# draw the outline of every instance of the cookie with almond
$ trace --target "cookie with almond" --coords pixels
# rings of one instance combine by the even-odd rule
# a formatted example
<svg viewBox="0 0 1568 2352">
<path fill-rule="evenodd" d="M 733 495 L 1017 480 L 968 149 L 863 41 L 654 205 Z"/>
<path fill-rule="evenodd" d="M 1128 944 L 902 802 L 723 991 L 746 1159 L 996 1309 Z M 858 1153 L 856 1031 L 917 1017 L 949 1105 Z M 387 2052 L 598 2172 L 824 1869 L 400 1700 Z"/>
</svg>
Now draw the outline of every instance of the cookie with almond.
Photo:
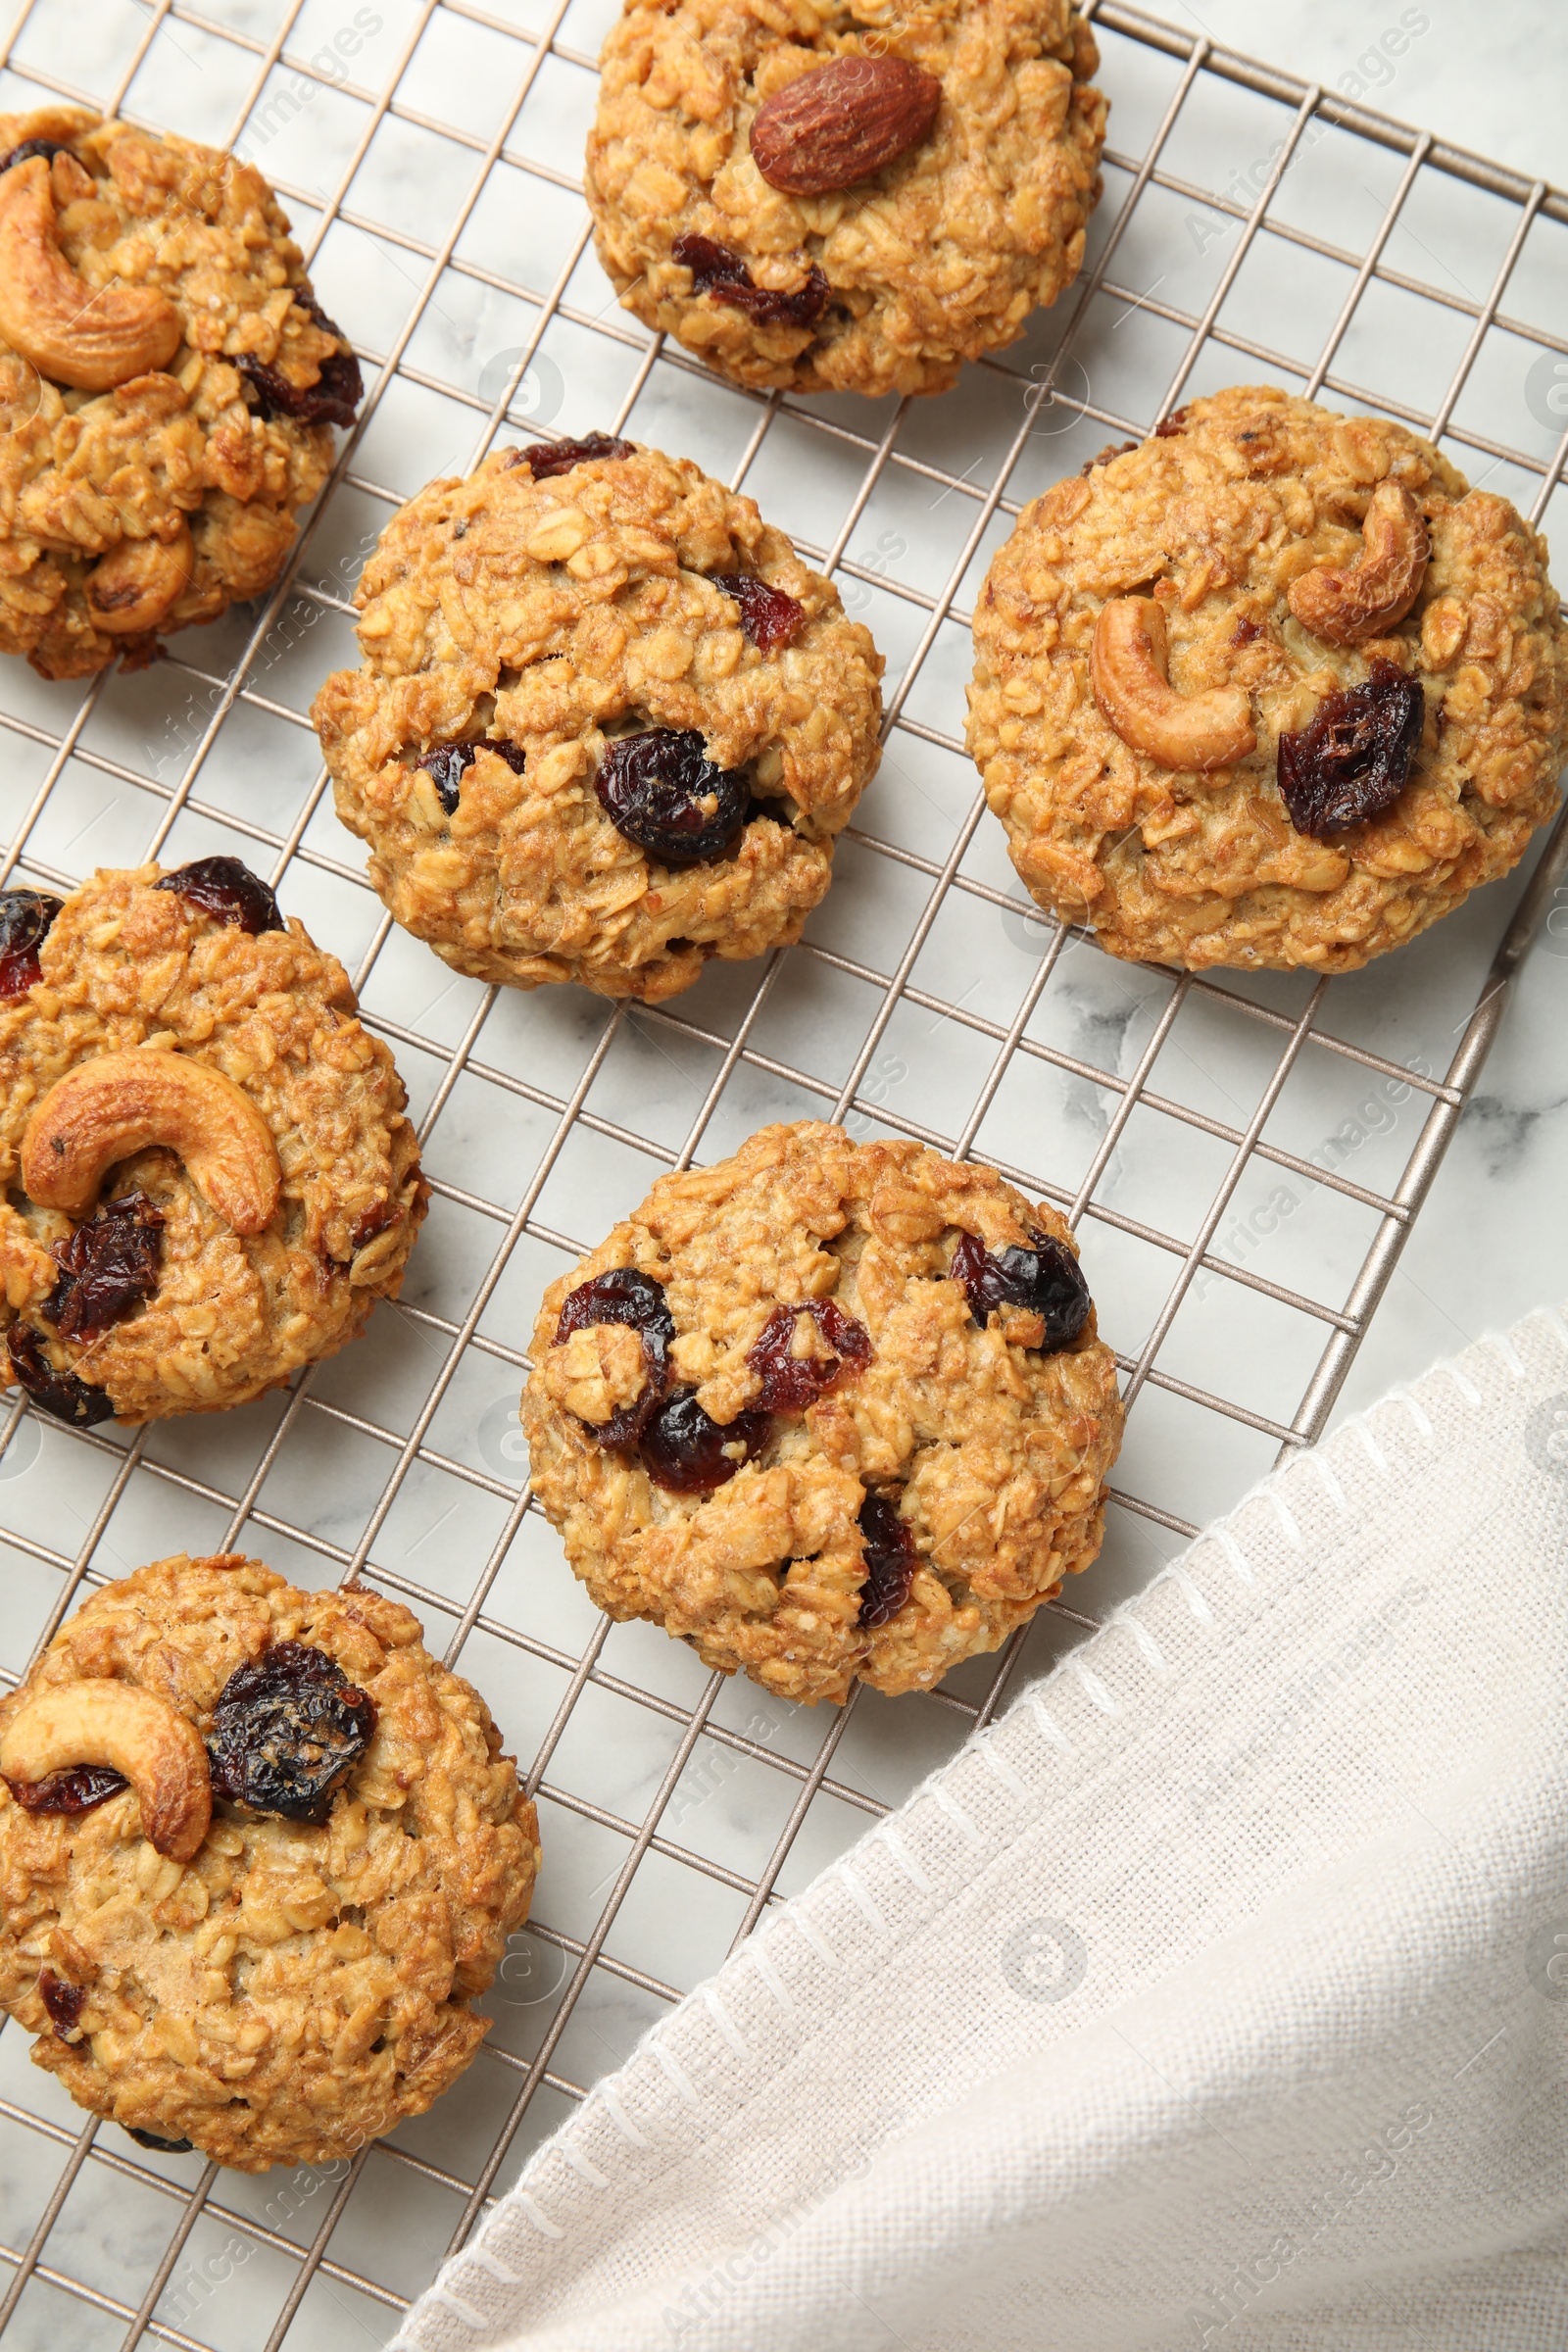
<svg viewBox="0 0 1568 2352">
<path fill-rule="evenodd" d="M 1083 18 L 1062 0 L 933 0 L 911 12 L 879 0 L 822 8 L 804 0 L 629 0 L 603 47 L 600 102 L 587 152 L 586 185 L 601 261 L 626 309 L 749 387 L 868 394 L 939 392 L 953 383 L 962 363 L 1014 342 L 1034 310 L 1053 303 L 1081 268 L 1088 216 L 1098 198 L 1106 103 L 1091 82 L 1099 52 Z"/>
</svg>

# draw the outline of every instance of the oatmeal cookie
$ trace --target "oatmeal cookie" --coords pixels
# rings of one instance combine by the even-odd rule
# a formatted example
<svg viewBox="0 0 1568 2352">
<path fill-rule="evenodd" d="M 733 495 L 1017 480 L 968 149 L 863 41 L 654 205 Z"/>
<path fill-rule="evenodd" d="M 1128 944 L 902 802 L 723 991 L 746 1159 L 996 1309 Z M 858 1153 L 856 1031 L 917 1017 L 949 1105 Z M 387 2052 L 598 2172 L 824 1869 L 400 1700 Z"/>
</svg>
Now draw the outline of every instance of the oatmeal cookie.
<svg viewBox="0 0 1568 2352">
<path fill-rule="evenodd" d="M 1104 132 L 1105 101 L 1088 82 L 1100 60 L 1089 28 L 1065 0 L 931 0 L 906 11 L 886 0 L 630 0 L 603 48 L 600 105 L 587 147 L 586 185 L 601 262 L 628 309 L 744 385 L 874 394 L 944 391 L 964 362 L 1016 340 L 1033 309 L 1051 304 L 1080 270 Z"/>
<path fill-rule="evenodd" d="M 930 1687 L 964 1657 L 993 1649 L 1099 1552 L 1104 1484 L 1123 1425 L 1112 1354 L 1102 1342 L 1067 1226 L 981 1165 L 949 1163 L 915 1142 L 855 1144 L 840 1127 L 808 1121 L 760 1129 L 730 1161 L 660 1179 L 639 1209 L 543 1298 L 521 1409 L 535 1494 L 564 1536 L 568 1562 L 611 1617 L 654 1619 L 724 1672 L 739 1668 L 791 1700 L 842 1700 L 857 1679 L 891 1693 Z"/>
<path fill-rule="evenodd" d="M 214 858 L 177 869 L 101 870 L 66 901 L 20 889 L 0 895 L 0 1322 L 9 1378 L 67 1422 L 139 1421 L 244 1403 L 357 1336 L 378 1298 L 395 1296 L 427 1200 L 403 1088 L 386 1048 L 363 1029 L 346 973 L 237 859 Z"/>
<path fill-rule="evenodd" d="M 159 632 L 208 620 L 270 586 L 295 536 L 295 513 L 316 496 L 332 467 L 332 426 L 352 423 L 363 386 L 351 346 L 316 303 L 287 220 L 262 174 L 228 155 L 71 107 L 0 116 L 0 651 L 24 654 L 46 678 L 69 679 L 152 656 Z"/>
<path fill-rule="evenodd" d="M 388 524 L 357 589 L 365 666 L 330 676 L 313 706 L 343 822 L 370 845 L 369 879 L 397 920 L 460 972 L 523 987 L 573 980 L 607 996 L 660 1001 L 692 984 L 708 956 L 749 957 L 795 939 L 831 881 L 832 843 L 878 764 L 881 662 L 865 628 L 847 619 L 831 583 L 806 568 L 749 499 L 731 494 L 687 461 L 599 435 L 494 454 L 469 479 L 433 482 Z"/>
<path fill-rule="evenodd" d="M 162 2145 L 189 2146 L 240 2172 L 338 2160 L 426 2109 L 468 2064 L 490 2024 L 468 2006 L 490 1986 L 509 1936 L 525 1920 L 539 1860 L 536 1818 L 482 1698 L 426 1651 L 410 1610 L 368 1590 L 303 1592 L 253 1558 L 175 1555 L 110 1584 L 70 1619 L 0 1714 L 0 2003 L 36 2039 L 30 2055 L 83 2106 Z"/>
<path fill-rule="evenodd" d="M 1113 955 L 1188 966 L 1356 968 L 1417 933 L 1519 860 L 1533 831 L 1553 813 L 1568 735 L 1568 640 L 1546 571 L 1546 546 L 1503 498 L 1474 489 L 1430 444 L 1385 418 L 1341 416 L 1267 387 L 1228 390 L 1180 410 L 1144 445 L 1105 456 L 1027 508 L 994 562 L 977 607 L 968 742 L 1022 880 L 1043 906 L 1092 929 Z"/>
</svg>

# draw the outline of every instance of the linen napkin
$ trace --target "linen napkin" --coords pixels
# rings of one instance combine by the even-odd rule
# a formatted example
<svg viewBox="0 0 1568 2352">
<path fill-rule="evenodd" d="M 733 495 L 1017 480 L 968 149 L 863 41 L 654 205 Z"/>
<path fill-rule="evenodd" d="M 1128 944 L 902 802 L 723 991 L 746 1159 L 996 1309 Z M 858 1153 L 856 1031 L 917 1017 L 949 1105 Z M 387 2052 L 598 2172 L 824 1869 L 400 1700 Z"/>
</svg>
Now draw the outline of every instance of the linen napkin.
<svg viewBox="0 0 1568 2352">
<path fill-rule="evenodd" d="M 439 2352 L 514 2343 L 537 2352 L 1124 2352 L 1208 2346 L 1227 2352 L 1562 2352 L 1568 2329 L 1568 1325 L 1544 1309 L 1391 1396 L 1262 1485 L 799 1898 L 774 1909 L 724 1970 L 672 2013 L 556 2136 L 409 2316 L 398 2345 Z"/>
</svg>

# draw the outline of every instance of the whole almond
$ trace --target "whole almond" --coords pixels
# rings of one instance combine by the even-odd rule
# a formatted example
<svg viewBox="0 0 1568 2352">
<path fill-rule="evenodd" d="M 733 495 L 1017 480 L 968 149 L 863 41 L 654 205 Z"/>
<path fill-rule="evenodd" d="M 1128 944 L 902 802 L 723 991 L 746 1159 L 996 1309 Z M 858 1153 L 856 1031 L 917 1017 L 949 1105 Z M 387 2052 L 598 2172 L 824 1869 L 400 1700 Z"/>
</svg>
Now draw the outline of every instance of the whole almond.
<svg viewBox="0 0 1568 2352">
<path fill-rule="evenodd" d="M 762 177 L 776 190 L 795 195 L 816 195 L 848 187 L 889 164 L 929 133 L 941 101 L 943 84 L 935 77 L 902 59 L 846 56 L 800 75 L 761 106 L 751 128 L 751 153 Z"/>
</svg>

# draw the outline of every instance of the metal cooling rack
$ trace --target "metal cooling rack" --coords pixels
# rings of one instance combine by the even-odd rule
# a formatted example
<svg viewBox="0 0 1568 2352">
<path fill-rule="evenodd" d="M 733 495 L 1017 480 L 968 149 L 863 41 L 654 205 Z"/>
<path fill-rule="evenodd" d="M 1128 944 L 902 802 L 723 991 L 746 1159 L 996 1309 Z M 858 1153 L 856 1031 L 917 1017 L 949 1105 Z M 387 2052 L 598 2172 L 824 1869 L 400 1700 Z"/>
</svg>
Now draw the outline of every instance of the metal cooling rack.
<svg viewBox="0 0 1568 2352">
<path fill-rule="evenodd" d="M 385 1 L 354 12 L 329 0 L 27 0 L 0 56 L 8 109 L 68 97 L 246 152 L 281 188 L 324 302 L 352 329 L 371 385 L 362 420 L 271 600 L 182 637 L 151 674 L 48 688 L 13 662 L 0 682 L 10 872 L 66 888 L 96 864 L 238 852 L 355 967 L 368 1021 L 394 1044 L 419 1117 L 436 1200 L 400 1306 L 282 1400 L 135 1434 L 69 1433 L 15 1405 L 0 1436 L 8 1600 L 1 1670 L 13 1682 L 82 1588 L 172 1549 L 249 1545 L 308 1584 L 359 1573 L 406 1598 L 491 1698 L 539 1796 L 547 1856 L 532 1925 L 507 1955 L 486 2050 L 437 2109 L 345 2166 L 255 2180 L 141 2149 L 73 2108 L 13 2029 L 0 2035 L 0 2325 L 53 2352 L 140 2340 L 239 2352 L 385 2339 L 406 2302 L 584 2091 L 764 1910 L 834 1855 L 1094 1619 L 1065 1603 L 932 1694 L 808 1714 L 712 1675 L 655 1630 L 598 1621 L 525 1499 L 513 1413 L 537 1291 L 668 1167 L 723 1153 L 765 1117 L 826 1115 L 985 1157 L 1072 1215 L 1133 1410 L 1092 1607 L 1119 1600 L 1263 1469 L 1322 1430 L 1498 1025 L 1514 973 L 1568 858 L 1562 824 L 1534 867 L 1363 976 L 1200 978 L 1118 964 L 1024 904 L 959 746 L 969 603 L 1022 501 L 1195 391 L 1255 375 L 1406 418 L 1541 519 L 1568 456 L 1560 283 L 1568 198 L 1119 6 L 1098 7 L 1112 135 L 1085 276 L 1019 345 L 935 403 L 802 402 L 730 390 L 620 313 L 593 261 L 577 174 L 609 0 Z M 756 967 L 718 966 L 668 1008 L 616 1010 L 566 990 L 524 999 L 455 980 L 384 918 L 332 813 L 305 707 L 326 667 L 348 659 L 353 577 L 388 510 L 435 471 L 466 471 L 495 440 L 599 425 L 688 452 L 753 494 L 839 582 L 889 657 L 887 758 L 804 944 Z"/>
</svg>

